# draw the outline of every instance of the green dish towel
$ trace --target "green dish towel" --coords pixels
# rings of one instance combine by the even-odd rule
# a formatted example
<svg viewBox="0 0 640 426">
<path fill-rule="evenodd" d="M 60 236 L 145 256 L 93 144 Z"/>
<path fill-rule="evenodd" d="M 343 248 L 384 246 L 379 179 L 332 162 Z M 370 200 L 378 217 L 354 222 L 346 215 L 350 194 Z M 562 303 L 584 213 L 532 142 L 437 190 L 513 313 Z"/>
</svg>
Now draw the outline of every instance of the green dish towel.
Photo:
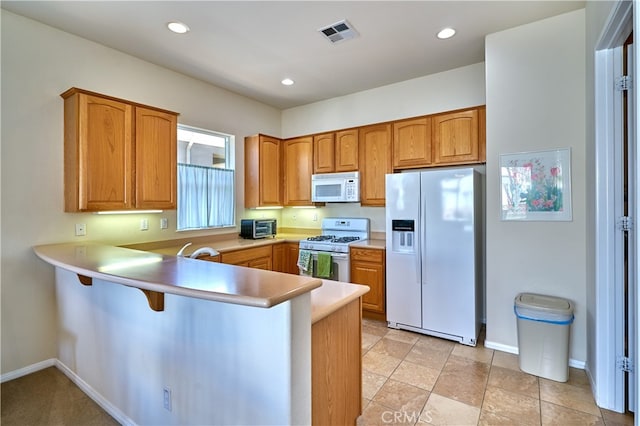
<svg viewBox="0 0 640 426">
<path fill-rule="evenodd" d="M 317 258 L 317 278 L 331 278 L 332 260 L 331 254 L 327 253 L 318 253 Z"/>
</svg>

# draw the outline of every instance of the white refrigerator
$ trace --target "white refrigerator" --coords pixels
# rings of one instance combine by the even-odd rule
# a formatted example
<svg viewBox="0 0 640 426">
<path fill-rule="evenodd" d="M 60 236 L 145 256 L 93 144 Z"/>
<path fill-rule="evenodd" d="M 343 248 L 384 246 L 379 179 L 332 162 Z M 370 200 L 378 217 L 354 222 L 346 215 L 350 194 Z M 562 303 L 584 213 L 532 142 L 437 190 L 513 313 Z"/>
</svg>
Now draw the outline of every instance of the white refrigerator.
<svg viewBox="0 0 640 426">
<path fill-rule="evenodd" d="M 409 330 L 453 340 L 475 347 L 481 324 L 483 279 L 484 275 L 482 221 L 482 177 L 474 168 L 447 168 L 427 171 L 392 174 L 386 175 L 386 289 L 387 319 L 389 327 Z"/>
</svg>

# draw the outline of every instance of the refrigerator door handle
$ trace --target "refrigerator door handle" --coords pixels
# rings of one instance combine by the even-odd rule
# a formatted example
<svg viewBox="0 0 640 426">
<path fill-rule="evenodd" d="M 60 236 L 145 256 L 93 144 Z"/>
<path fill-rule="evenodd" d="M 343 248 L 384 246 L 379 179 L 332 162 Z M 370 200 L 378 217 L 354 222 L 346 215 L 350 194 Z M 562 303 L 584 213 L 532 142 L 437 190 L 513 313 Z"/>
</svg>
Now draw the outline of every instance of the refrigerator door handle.
<svg viewBox="0 0 640 426">
<path fill-rule="evenodd" d="M 418 256 L 419 274 L 422 286 L 426 285 L 426 274 L 424 274 L 424 269 L 426 262 L 424 254 L 424 250 L 426 250 L 426 212 L 425 199 L 424 194 L 421 193 L 420 197 L 419 206 L 419 233 L 418 238 L 420 247 Z M 421 184 L 421 192 L 422 190 L 422 182 Z M 425 229 L 421 228 L 425 227 Z"/>
</svg>

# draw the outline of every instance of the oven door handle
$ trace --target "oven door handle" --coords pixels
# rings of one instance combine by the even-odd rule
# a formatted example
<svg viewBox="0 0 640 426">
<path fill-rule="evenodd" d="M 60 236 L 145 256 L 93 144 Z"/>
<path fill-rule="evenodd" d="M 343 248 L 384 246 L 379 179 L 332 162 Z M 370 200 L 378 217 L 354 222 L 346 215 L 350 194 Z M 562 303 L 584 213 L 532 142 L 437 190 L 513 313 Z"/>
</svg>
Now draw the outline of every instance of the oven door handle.
<svg viewBox="0 0 640 426">
<path fill-rule="evenodd" d="M 347 258 L 347 259 L 349 258 L 349 254 L 347 253 L 331 253 L 332 258 L 337 258 L 342 259 Z"/>
<path fill-rule="evenodd" d="M 317 254 L 319 253 L 323 253 L 330 254 L 332 258 L 344 259 L 348 259 L 350 255 L 348 254 L 350 253 L 341 253 L 322 251 L 311 251 L 312 255 L 316 257 L 317 259 Z"/>
</svg>

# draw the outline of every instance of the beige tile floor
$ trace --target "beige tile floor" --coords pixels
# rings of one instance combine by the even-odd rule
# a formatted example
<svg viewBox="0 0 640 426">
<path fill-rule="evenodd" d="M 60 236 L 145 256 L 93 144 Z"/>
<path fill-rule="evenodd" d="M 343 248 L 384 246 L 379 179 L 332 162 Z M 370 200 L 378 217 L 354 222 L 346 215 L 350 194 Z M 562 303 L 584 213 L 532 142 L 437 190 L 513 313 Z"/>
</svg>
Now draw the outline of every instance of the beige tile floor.
<svg viewBox="0 0 640 426">
<path fill-rule="evenodd" d="M 519 370 L 518 356 L 485 348 L 483 336 L 476 348 L 441 339 L 405 331 L 389 329 L 384 322 L 364 319 L 362 341 L 363 365 L 363 414 L 358 421 L 358 426 L 381 425 L 564 425 L 633 425 L 633 416 L 620 414 L 599 408 L 595 405 L 587 376 L 583 370 L 570 368 L 569 379 L 565 384 L 533 376 Z"/>
</svg>

